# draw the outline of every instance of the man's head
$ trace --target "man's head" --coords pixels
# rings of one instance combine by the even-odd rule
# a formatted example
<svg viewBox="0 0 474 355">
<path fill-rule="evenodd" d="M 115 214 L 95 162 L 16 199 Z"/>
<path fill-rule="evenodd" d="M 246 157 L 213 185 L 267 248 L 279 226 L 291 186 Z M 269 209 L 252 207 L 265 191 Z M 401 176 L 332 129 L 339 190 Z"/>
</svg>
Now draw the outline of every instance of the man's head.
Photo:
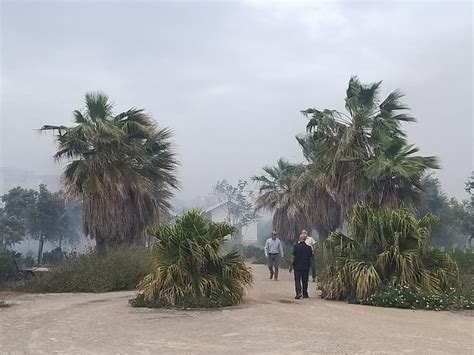
<svg viewBox="0 0 474 355">
<path fill-rule="evenodd" d="M 278 234 L 277 233 L 276 231 L 272 231 L 271 237 L 274 241 L 276 239 Z"/>
<path fill-rule="evenodd" d="M 305 242 L 307 237 L 307 235 L 306 235 L 302 233 L 303 234 L 300 234 L 298 241 L 301 242 Z"/>
<path fill-rule="evenodd" d="M 308 234 L 307 230 L 303 229 L 301 232 L 301 234 L 307 236 Z"/>
</svg>

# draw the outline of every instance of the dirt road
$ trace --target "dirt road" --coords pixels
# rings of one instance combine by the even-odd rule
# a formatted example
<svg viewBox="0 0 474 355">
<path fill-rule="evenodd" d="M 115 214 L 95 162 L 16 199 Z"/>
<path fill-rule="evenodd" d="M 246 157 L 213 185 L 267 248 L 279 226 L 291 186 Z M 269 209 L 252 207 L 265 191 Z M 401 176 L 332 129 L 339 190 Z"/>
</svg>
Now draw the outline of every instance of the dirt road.
<svg viewBox="0 0 474 355">
<path fill-rule="evenodd" d="M 474 348 L 474 318 L 468 314 L 455 314 L 448 312 L 434 312 L 379 308 L 326 301 L 317 298 L 314 283 L 308 300 L 293 300 L 293 286 L 290 275 L 286 271 L 278 282 L 268 280 L 264 266 L 253 266 L 256 282 L 244 305 L 236 308 L 214 311 L 184 311 L 135 309 L 129 306 L 127 300 L 133 296 L 134 292 L 118 292 L 103 294 L 51 294 L 43 295 L 21 294 L 0 295 L 14 306 L 0 310 L 0 354 L 175 354 L 208 353 L 223 354 L 256 353 L 278 354 L 319 353 L 437 353 L 470 354 Z"/>
</svg>

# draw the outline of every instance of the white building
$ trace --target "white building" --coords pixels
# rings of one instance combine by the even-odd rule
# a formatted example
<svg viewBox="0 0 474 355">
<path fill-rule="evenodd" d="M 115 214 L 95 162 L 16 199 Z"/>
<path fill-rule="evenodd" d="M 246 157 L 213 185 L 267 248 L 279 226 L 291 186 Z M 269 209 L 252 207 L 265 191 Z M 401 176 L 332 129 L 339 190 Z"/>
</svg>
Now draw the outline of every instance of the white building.
<svg viewBox="0 0 474 355">
<path fill-rule="evenodd" d="M 208 208 L 204 210 L 206 214 L 209 219 L 214 222 L 230 222 L 228 204 L 234 202 L 224 201 Z M 257 243 L 258 231 L 258 219 L 252 222 L 247 226 L 243 227 L 241 232 L 242 236 L 242 243 L 247 244 L 253 244 Z"/>
</svg>

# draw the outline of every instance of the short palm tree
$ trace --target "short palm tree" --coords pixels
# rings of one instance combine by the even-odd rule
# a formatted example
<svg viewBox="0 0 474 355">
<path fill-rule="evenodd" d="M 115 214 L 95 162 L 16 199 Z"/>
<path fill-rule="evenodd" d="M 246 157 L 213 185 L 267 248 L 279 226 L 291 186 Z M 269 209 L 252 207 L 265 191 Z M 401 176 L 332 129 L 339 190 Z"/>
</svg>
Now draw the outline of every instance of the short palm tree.
<svg viewBox="0 0 474 355">
<path fill-rule="evenodd" d="M 345 235 L 341 233 L 333 232 L 324 245 L 325 257 L 327 264 L 320 277 L 323 298 L 330 299 L 361 299 L 371 295 L 387 286 L 406 286 L 416 290 L 420 290 L 435 293 L 457 285 L 458 281 L 458 272 L 456 263 L 452 260 L 449 254 L 430 248 L 430 228 L 437 218 L 433 215 L 427 215 L 419 220 L 408 210 L 392 209 L 375 210 L 364 204 L 358 204 L 354 208 L 349 218 L 349 225 L 350 235 Z"/>
<path fill-rule="evenodd" d="M 156 258 L 153 272 L 142 279 L 139 285 L 139 289 L 146 300 L 154 305 L 165 306 L 220 306 L 233 305 L 241 302 L 246 288 L 252 284 L 252 274 L 237 251 L 225 252 L 222 247 L 225 237 L 234 233 L 234 229 L 229 223 L 216 223 L 209 221 L 201 211 L 191 211 L 176 220 L 174 224 L 149 229 L 149 234 L 158 238 L 158 243 L 153 247 Z"/>
<path fill-rule="evenodd" d="M 99 93 L 90 93 L 85 95 L 85 111 L 74 111 L 75 125 L 70 127 L 48 125 L 42 126 L 41 131 L 55 131 L 58 148 L 54 158 L 59 161 L 64 160 L 68 163 L 62 176 L 68 193 L 82 198 L 84 211 L 83 220 L 85 233 L 96 240 L 98 253 L 104 254 L 107 247 L 123 244 L 137 244 L 143 241 L 144 228 L 167 212 L 172 191 L 178 184 L 175 174 L 177 163 L 170 140 L 171 132 L 165 128 L 158 128 L 152 119 L 143 110 L 134 108 L 118 114 L 113 114 L 113 105 L 106 95 Z"/>
</svg>

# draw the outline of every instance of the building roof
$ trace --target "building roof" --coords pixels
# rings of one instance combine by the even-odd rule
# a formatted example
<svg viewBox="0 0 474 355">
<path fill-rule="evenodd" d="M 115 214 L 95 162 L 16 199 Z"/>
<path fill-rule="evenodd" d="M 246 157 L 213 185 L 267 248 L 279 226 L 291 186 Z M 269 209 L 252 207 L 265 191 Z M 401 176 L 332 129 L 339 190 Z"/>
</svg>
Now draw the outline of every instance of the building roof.
<svg viewBox="0 0 474 355">
<path fill-rule="evenodd" d="M 207 213 L 212 211 L 229 203 L 235 204 L 234 202 L 230 201 L 224 201 L 209 207 L 204 210 Z"/>
<path fill-rule="evenodd" d="M 211 212 L 216 209 L 225 205 L 229 203 L 231 203 L 235 205 L 238 205 L 234 202 L 230 201 L 224 201 L 209 207 L 204 210 L 205 213 L 207 213 Z M 262 216 L 258 214 L 255 215 L 257 220 L 262 218 Z"/>
</svg>

